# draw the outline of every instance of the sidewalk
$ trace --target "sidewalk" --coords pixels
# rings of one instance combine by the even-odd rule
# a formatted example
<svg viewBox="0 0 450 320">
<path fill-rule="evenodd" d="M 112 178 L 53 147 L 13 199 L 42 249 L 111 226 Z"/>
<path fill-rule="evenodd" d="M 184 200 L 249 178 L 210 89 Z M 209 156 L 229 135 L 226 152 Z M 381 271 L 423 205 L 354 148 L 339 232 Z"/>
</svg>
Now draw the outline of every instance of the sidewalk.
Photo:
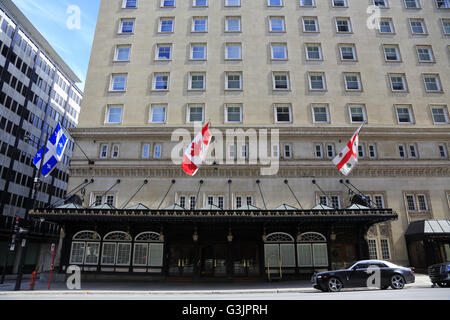
<svg viewBox="0 0 450 320">
<path fill-rule="evenodd" d="M 51 290 L 48 290 L 48 282 L 37 280 L 34 291 L 30 291 L 30 280 L 22 280 L 21 292 L 32 294 L 33 292 L 46 293 L 84 293 L 89 292 L 115 294 L 116 293 L 120 294 L 138 292 L 145 292 L 151 294 L 228 294 L 263 293 L 315 292 L 310 281 L 303 280 L 299 281 L 268 282 L 246 283 L 220 283 L 214 282 L 192 283 L 158 282 L 89 282 L 81 283 L 81 290 L 68 290 L 66 286 L 65 282 L 60 282 L 52 283 Z M 416 274 L 416 282 L 406 286 L 418 288 L 431 288 L 431 283 L 427 275 Z M 7 280 L 2 286 L 0 283 L 0 301 L 3 294 L 11 294 L 14 290 L 15 284 L 15 280 Z"/>
</svg>

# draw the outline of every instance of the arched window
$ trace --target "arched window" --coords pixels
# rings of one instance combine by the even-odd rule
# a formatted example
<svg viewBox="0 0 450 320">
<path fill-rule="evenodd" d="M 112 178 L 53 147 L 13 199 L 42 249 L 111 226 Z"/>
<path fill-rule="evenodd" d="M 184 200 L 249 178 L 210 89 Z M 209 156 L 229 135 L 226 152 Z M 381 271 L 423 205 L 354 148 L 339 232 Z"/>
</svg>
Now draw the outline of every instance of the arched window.
<svg viewBox="0 0 450 320">
<path fill-rule="evenodd" d="M 298 238 L 297 250 L 298 260 L 299 267 L 324 267 L 328 266 L 328 256 L 326 238 L 322 234 L 315 232 L 307 232 L 299 235 Z"/>
<path fill-rule="evenodd" d="M 266 235 L 264 247 L 265 259 L 265 266 L 270 268 L 289 267 L 295 267 L 295 253 L 294 238 L 290 235 L 286 233 L 280 232 L 277 232 Z"/>
<path fill-rule="evenodd" d="M 159 233 L 153 232 L 143 232 L 136 236 L 134 246 L 133 266 L 141 266 L 162 267 L 163 263 L 163 254 L 164 244 L 162 239 Z"/>
<path fill-rule="evenodd" d="M 102 254 L 101 265 L 107 265 L 126 266 L 130 264 L 131 250 L 131 234 L 121 231 L 113 231 L 104 236 L 103 241 Z"/>
<path fill-rule="evenodd" d="M 101 237 L 97 232 L 88 230 L 84 230 L 75 234 L 72 239 L 70 259 L 69 263 L 77 265 L 97 265 L 99 259 L 100 243 Z"/>
</svg>

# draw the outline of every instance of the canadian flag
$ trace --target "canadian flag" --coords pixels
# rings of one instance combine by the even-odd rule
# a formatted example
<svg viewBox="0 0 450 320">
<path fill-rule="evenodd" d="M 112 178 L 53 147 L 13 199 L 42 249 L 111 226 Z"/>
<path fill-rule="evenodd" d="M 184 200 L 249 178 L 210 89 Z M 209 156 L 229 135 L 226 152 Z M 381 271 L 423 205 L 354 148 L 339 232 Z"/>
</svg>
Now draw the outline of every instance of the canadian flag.
<svg viewBox="0 0 450 320">
<path fill-rule="evenodd" d="M 343 175 L 347 176 L 352 170 L 358 161 L 358 147 L 359 139 L 358 135 L 364 123 L 356 130 L 356 131 L 350 140 L 344 148 L 333 160 L 333 162 Z"/>
<path fill-rule="evenodd" d="M 209 122 L 195 138 L 187 149 L 183 158 L 182 165 L 182 169 L 187 175 L 194 176 L 198 170 L 199 167 L 204 160 L 206 156 L 208 148 L 211 138 L 211 134 L 209 130 Z"/>
</svg>

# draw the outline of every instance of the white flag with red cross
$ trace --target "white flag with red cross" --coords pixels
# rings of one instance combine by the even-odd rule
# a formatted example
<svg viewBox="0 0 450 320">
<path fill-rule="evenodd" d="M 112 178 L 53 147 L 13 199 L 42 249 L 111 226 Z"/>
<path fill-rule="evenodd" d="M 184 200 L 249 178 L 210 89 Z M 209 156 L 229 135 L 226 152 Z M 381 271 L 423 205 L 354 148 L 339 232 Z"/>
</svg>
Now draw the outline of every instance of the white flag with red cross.
<svg viewBox="0 0 450 320">
<path fill-rule="evenodd" d="M 359 133 L 364 123 L 356 130 L 356 131 L 350 140 L 346 145 L 342 151 L 333 159 L 333 162 L 340 171 L 345 176 L 349 175 L 352 170 L 355 166 L 358 161 L 358 153 Z"/>
<path fill-rule="evenodd" d="M 209 122 L 202 130 L 194 139 L 187 149 L 183 158 L 182 165 L 182 169 L 187 175 L 194 176 L 207 155 L 207 151 L 210 143 L 211 138 L 211 134 L 209 130 Z"/>
</svg>

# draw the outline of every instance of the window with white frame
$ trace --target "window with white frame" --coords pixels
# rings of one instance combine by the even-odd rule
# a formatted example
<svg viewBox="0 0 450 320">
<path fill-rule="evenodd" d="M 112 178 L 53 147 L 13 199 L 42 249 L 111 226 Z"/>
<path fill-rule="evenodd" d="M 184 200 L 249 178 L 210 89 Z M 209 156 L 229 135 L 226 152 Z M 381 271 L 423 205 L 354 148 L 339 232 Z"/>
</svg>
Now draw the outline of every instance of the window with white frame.
<svg viewBox="0 0 450 320">
<path fill-rule="evenodd" d="M 141 158 L 142 157 L 144 159 L 148 159 L 150 156 L 150 144 L 146 143 L 142 144 Z"/>
<path fill-rule="evenodd" d="M 339 195 L 330 194 L 326 196 L 322 195 L 318 195 L 316 201 L 317 204 L 319 204 L 331 207 L 332 208 L 339 209 L 341 208 L 341 204 L 340 195 Z"/>
<path fill-rule="evenodd" d="M 195 44 L 191 44 L 191 54 L 190 58 L 193 60 L 206 60 L 207 56 L 207 47 L 206 43 L 197 43 Z"/>
<path fill-rule="evenodd" d="M 293 155 L 292 154 L 292 145 L 290 144 L 284 144 L 283 151 L 283 157 L 286 159 L 291 159 Z"/>
<path fill-rule="evenodd" d="M 309 60 L 321 60 L 323 59 L 322 54 L 321 44 L 307 44 L 305 45 L 306 51 L 306 59 Z"/>
<path fill-rule="evenodd" d="M 405 196 L 406 205 L 408 212 L 428 212 L 429 210 L 427 197 L 425 194 L 417 193 L 406 193 Z"/>
<path fill-rule="evenodd" d="M 326 86 L 325 75 L 324 73 L 308 73 L 309 83 L 309 89 L 312 91 L 321 91 L 326 90 Z"/>
<path fill-rule="evenodd" d="M 110 91 L 126 91 L 127 81 L 127 74 L 112 74 L 111 79 Z"/>
<path fill-rule="evenodd" d="M 120 158 L 119 157 L 119 152 L 120 146 L 117 144 L 113 144 L 111 150 L 111 158 L 114 159 Z"/>
<path fill-rule="evenodd" d="M 209 209 L 212 205 L 221 209 L 225 209 L 225 197 L 222 195 L 207 195 L 205 198 L 205 207 L 206 205 Z"/>
<path fill-rule="evenodd" d="M 159 233 L 153 232 L 144 232 L 139 234 L 135 238 L 134 247 L 133 262 L 133 266 L 140 266 L 161 267 L 163 266 L 163 262 L 164 244 L 160 237 Z"/>
<path fill-rule="evenodd" d="M 157 47 L 156 60 L 171 60 L 172 58 L 172 45 L 170 44 L 158 44 Z"/>
<path fill-rule="evenodd" d="M 123 106 L 108 106 L 107 111 L 106 123 L 109 124 L 120 124 L 122 121 Z"/>
<path fill-rule="evenodd" d="M 189 90 L 205 90 L 206 88 L 206 74 L 204 73 L 190 73 L 189 78 Z"/>
<path fill-rule="evenodd" d="M 440 157 L 445 159 L 448 158 L 447 146 L 444 144 L 440 144 L 439 146 L 438 144 L 438 149 Z"/>
<path fill-rule="evenodd" d="M 376 145 L 374 144 L 369 144 L 368 147 L 369 154 L 369 158 L 374 159 L 378 158 L 377 157 L 377 152 Z"/>
<path fill-rule="evenodd" d="M 391 18 L 384 18 L 379 20 L 379 27 L 378 29 L 380 33 L 394 33 L 394 26 Z"/>
<path fill-rule="evenodd" d="M 207 17 L 194 17 L 192 20 L 192 32 L 207 32 L 208 30 L 208 21 Z"/>
<path fill-rule="evenodd" d="M 153 154 L 153 158 L 156 159 L 160 159 L 162 156 L 162 145 L 160 144 L 155 144 L 154 147 Z"/>
<path fill-rule="evenodd" d="M 225 32 L 241 32 L 241 17 L 226 17 L 225 20 Z"/>
<path fill-rule="evenodd" d="M 233 72 L 228 72 L 224 74 L 226 79 L 225 84 L 225 89 L 228 90 L 242 90 L 242 75 L 241 73 Z"/>
<path fill-rule="evenodd" d="M 300 6 L 303 7 L 311 7 L 315 6 L 315 0 L 300 0 Z"/>
<path fill-rule="evenodd" d="M 114 61 L 121 62 L 125 62 L 130 61 L 131 47 L 131 45 L 118 45 L 116 48 L 115 56 L 114 57 Z"/>
<path fill-rule="evenodd" d="M 98 233 L 94 231 L 84 230 L 75 234 L 72 239 L 71 249 L 69 263 L 76 265 L 97 265 L 99 260 L 100 244 L 101 239 Z"/>
<path fill-rule="evenodd" d="M 108 148 L 109 148 L 108 144 L 101 144 L 100 147 L 100 158 L 103 159 L 107 158 L 108 156 Z"/>
<path fill-rule="evenodd" d="M 369 258 L 372 259 L 376 260 L 378 259 L 377 240 L 375 239 L 368 239 L 367 242 L 368 242 L 369 252 Z"/>
<path fill-rule="evenodd" d="M 266 237 L 264 245 L 264 250 L 265 266 L 270 268 L 268 270 L 271 272 L 276 269 L 288 267 L 296 267 L 295 254 L 295 246 L 293 237 L 288 234 L 279 232 L 275 232 L 268 235 Z"/>
<path fill-rule="evenodd" d="M 438 9 L 449 9 L 450 7 L 450 0 L 434 0 L 436 1 L 436 5 Z"/>
<path fill-rule="evenodd" d="M 358 157 L 362 159 L 365 158 L 366 154 L 365 144 L 364 142 L 360 142 L 358 145 Z"/>
<path fill-rule="evenodd" d="M 380 239 L 381 249 L 381 258 L 384 260 L 390 260 L 391 258 L 389 242 L 389 239 Z"/>
<path fill-rule="evenodd" d="M 242 59 L 242 47 L 240 43 L 228 43 L 226 46 L 225 59 L 228 60 L 238 60 Z"/>
<path fill-rule="evenodd" d="M 273 43 L 270 45 L 271 51 L 271 59 L 274 60 L 286 60 L 287 58 L 287 45 L 282 43 Z"/>
<path fill-rule="evenodd" d="M 360 74 L 356 73 L 344 73 L 345 87 L 347 91 L 362 91 L 362 87 L 361 83 Z"/>
<path fill-rule="evenodd" d="M 285 22 L 284 17 L 269 17 L 269 31 L 272 32 L 285 32 Z"/>
<path fill-rule="evenodd" d="M 226 105 L 225 108 L 225 121 L 229 123 L 242 123 L 242 106 L 240 105 Z"/>
<path fill-rule="evenodd" d="M 290 90 L 289 76 L 288 72 L 274 72 L 272 73 L 273 83 L 273 90 Z"/>
<path fill-rule="evenodd" d="M 303 31 L 306 32 L 319 32 L 319 25 L 317 17 L 303 17 Z"/>
<path fill-rule="evenodd" d="M 427 32 L 424 20 L 422 19 L 410 19 L 410 26 L 412 34 L 417 35 L 422 35 L 427 34 Z"/>
<path fill-rule="evenodd" d="M 193 0 L 193 6 L 196 7 L 207 7 L 208 5 L 208 0 Z"/>
<path fill-rule="evenodd" d="M 174 32 L 174 18 L 168 17 L 162 17 L 161 19 L 160 17 L 159 27 L 158 31 L 161 33 L 170 33 Z"/>
<path fill-rule="evenodd" d="M 419 0 L 404 0 L 405 6 L 405 8 L 410 9 L 419 9 L 420 7 L 420 5 Z"/>
<path fill-rule="evenodd" d="M 389 77 L 391 85 L 391 90 L 394 92 L 405 92 L 408 90 L 406 80 L 406 78 L 404 74 L 390 74 Z"/>
<path fill-rule="evenodd" d="M 334 158 L 335 156 L 335 148 L 334 144 L 326 144 L 326 150 L 327 158 Z"/>
<path fill-rule="evenodd" d="M 339 45 L 341 60 L 344 61 L 353 61 L 357 60 L 355 44 L 341 44 Z"/>
<path fill-rule="evenodd" d="M 335 7 L 345 7 L 349 6 L 347 4 L 347 0 L 332 0 L 332 6 Z"/>
<path fill-rule="evenodd" d="M 418 158 L 417 146 L 415 144 L 411 144 L 407 147 L 409 147 L 409 154 L 411 158 Z"/>
<path fill-rule="evenodd" d="M 268 2 L 268 6 L 283 6 L 283 0 L 267 0 Z"/>
<path fill-rule="evenodd" d="M 316 123 L 330 123 L 330 120 L 328 106 L 326 105 L 313 105 L 312 108 L 313 117 L 313 121 Z"/>
<path fill-rule="evenodd" d="M 322 148 L 323 148 L 321 144 L 316 144 L 315 147 L 314 152 L 315 158 L 323 158 L 323 153 Z"/>
<path fill-rule="evenodd" d="M 178 203 L 181 207 L 186 209 L 195 210 L 196 206 L 196 196 L 194 195 L 180 195 L 178 198 Z"/>
<path fill-rule="evenodd" d="M 433 119 L 434 124 L 448 124 L 449 122 L 449 116 L 447 108 L 447 106 L 436 106 L 432 105 L 431 107 L 431 111 Z"/>
<path fill-rule="evenodd" d="M 121 19 L 119 33 L 126 34 L 130 34 L 134 32 L 135 22 L 135 20 L 133 19 Z"/>
<path fill-rule="evenodd" d="M 442 89 L 439 76 L 438 74 L 423 74 L 423 79 L 425 86 L 427 92 L 442 92 Z"/>
<path fill-rule="evenodd" d="M 131 255 L 131 236 L 127 233 L 120 231 L 115 231 L 107 234 L 103 239 L 103 243 L 101 263 L 102 265 L 121 266 L 125 266 L 130 265 Z"/>
<path fill-rule="evenodd" d="M 288 104 L 277 104 L 274 106 L 275 112 L 275 121 L 278 123 L 291 123 L 292 121 L 291 106 Z"/>
<path fill-rule="evenodd" d="M 446 35 L 450 35 L 450 19 L 441 19 L 443 29 L 443 33 Z"/>
<path fill-rule="evenodd" d="M 314 232 L 307 232 L 299 235 L 297 239 L 297 258 L 299 267 L 328 267 L 328 255 L 326 239 L 322 234 Z"/>
<path fill-rule="evenodd" d="M 349 105 L 350 118 L 352 123 L 362 123 L 366 121 L 367 120 L 366 115 L 365 105 Z"/>
<path fill-rule="evenodd" d="M 155 73 L 154 76 L 153 86 L 153 90 L 158 91 L 167 91 L 169 88 L 169 76 L 171 76 L 167 73 Z"/>
<path fill-rule="evenodd" d="M 416 46 L 416 49 L 418 57 L 419 62 L 435 62 L 433 53 L 432 48 L 431 46 Z"/>
<path fill-rule="evenodd" d="M 189 123 L 196 122 L 203 122 L 204 120 L 204 106 L 202 105 L 189 105 L 188 108 L 188 121 Z"/>
<path fill-rule="evenodd" d="M 382 8 L 386 8 L 390 5 L 388 5 L 388 1 L 386 0 L 373 0 L 373 4 L 378 7 Z"/>
<path fill-rule="evenodd" d="M 390 62 L 397 62 L 401 61 L 400 53 L 398 45 L 383 45 L 384 57 L 385 55 L 385 61 Z"/>
<path fill-rule="evenodd" d="M 254 205 L 253 196 L 249 195 L 235 195 L 235 202 L 234 200 L 235 205 L 235 209 L 240 209 L 245 206 L 249 206 Z"/>
<path fill-rule="evenodd" d="M 351 25 L 350 18 L 336 18 L 336 31 L 339 33 L 351 33 L 352 31 Z"/>
<path fill-rule="evenodd" d="M 137 8 L 137 0 L 124 0 L 123 4 L 123 8 Z"/>
<path fill-rule="evenodd" d="M 165 123 L 166 121 L 166 113 L 167 107 L 164 105 L 153 105 L 151 108 L 150 122 L 153 123 Z"/>
<path fill-rule="evenodd" d="M 400 106 L 396 106 L 396 108 L 397 120 L 399 124 L 410 124 L 414 123 L 413 118 L 411 106 L 405 105 L 398 105 Z"/>
</svg>

